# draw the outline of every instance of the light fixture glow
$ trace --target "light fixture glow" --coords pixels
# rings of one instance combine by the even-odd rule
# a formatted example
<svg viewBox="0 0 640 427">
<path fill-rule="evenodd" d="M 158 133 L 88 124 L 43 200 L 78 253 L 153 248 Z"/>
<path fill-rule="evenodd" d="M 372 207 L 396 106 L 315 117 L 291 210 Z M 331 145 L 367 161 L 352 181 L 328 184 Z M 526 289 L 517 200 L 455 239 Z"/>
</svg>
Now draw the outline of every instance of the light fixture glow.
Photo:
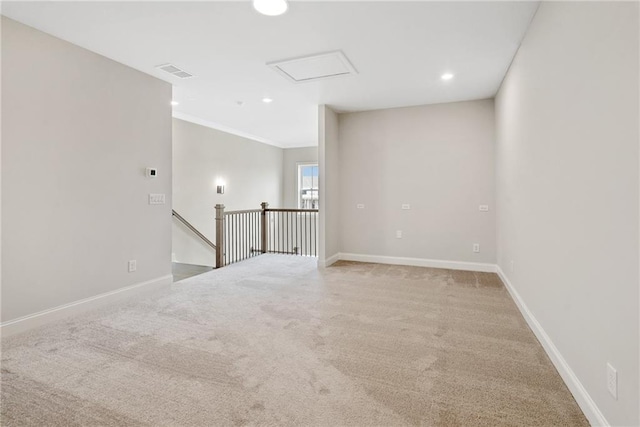
<svg viewBox="0 0 640 427">
<path fill-rule="evenodd" d="M 273 99 L 266 97 L 261 100 L 265 103 L 270 103 L 274 100 Z"/>
<path fill-rule="evenodd" d="M 286 0 L 253 0 L 253 6 L 255 10 L 264 15 L 271 16 L 276 16 L 284 14 L 288 8 L 288 4 Z"/>
<path fill-rule="evenodd" d="M 446 74 L 442 74 L 441 79 L 447 81 L 445 80 L 449 80 L 453 79 L 454 75 L 455 74 L 449 73 L 444 73 Z"/>
<path fill-rule="evenodd" d="M 180 105 L 179 104 L 179 102 L 175 101 L 171 101 L 171 105 L 174 106 Z"/>
<path fill-rule="evenodd" d="M 220 178 L 216 180 L 216 190 L 217 194 L 224 194 L 225 188 L 225 181 L 222 179 Z"/>
</svg>

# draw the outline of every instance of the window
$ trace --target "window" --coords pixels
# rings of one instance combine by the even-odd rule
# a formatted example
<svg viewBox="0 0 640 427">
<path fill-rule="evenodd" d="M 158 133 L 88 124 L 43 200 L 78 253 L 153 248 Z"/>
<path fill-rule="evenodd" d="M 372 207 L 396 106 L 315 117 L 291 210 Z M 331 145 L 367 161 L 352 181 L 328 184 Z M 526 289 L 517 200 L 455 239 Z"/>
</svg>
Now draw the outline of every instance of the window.
<svg viewBox="0 0 640 427">
<path fill-rule="evenodd" d="M 298 209 L 318 209 L 319 194 L 318 187 L 318 165 L 314 163 L 315 164 L 298 164 Z"/>
</svg>

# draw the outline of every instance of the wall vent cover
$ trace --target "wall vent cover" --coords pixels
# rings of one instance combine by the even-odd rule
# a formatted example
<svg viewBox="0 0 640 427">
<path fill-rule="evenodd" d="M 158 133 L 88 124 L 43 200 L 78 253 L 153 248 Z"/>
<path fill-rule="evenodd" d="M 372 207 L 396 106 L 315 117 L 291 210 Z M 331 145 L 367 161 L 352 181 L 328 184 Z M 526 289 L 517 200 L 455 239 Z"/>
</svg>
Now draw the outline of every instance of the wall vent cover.
<svg viewBox="0 0 640 427">
<path fill-rule="evenodd" d="M 322 53 L 313 55 L 271 62 L 266 64 L 289 80 L 295 83 L 301 83 L 359 74 L 342 51 L 334 51 L 332 52 Z"/>
<path fill-rule="evenodd" d="M 179 68 L 172 64 L 162 64 L 155 67 L 158 69 L 166 72 L 182 79 L 194 77 L 193 75 Z"/>
</svg>

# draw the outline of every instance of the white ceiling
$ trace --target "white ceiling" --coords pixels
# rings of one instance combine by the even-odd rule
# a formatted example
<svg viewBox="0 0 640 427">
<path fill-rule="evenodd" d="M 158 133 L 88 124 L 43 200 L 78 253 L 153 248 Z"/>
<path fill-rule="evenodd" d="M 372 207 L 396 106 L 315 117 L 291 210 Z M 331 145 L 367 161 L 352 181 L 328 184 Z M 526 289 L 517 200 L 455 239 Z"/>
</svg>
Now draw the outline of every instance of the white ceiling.
<svg viewBox="0 0 640 427">
<path fill-rule="evenodd" d="M 495 95 L 539 2 L 506 1 L 502 2 L 325 2 L 291 1 L 289 11 L 281 17 L 266 17 L 255 12 L 247 1 L 224 2 L 2 2 L 2 14 L 174 84 L 175 116 L 206 124 L 282 147 L 317 145 L 317 104 L 327 104 L 339 111 L 356 111 L 487 98 Z M 265 64 L 269 62 L 342 49 L 357 71 L 357 75 L 307 83 L 292 83 Z M 164 63 L 171 63 L 197 77 L 182 80 L 154 68 Z M 455 78 L 446 83 L 439 76 L 448 71 L 455 73 Z M 273 98 L 272 104 L 262 103 L 263 97 Z"/>
</svg>

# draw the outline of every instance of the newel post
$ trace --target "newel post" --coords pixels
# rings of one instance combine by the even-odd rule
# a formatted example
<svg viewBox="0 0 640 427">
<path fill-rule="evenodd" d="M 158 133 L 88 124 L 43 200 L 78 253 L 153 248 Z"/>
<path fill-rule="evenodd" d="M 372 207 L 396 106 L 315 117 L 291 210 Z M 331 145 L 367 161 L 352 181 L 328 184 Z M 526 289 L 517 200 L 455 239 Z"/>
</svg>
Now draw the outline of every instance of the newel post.
<svg viewBox="0 0 640 427">
<path fill-rule="evenodd" d="M 215 206 L 216 214 L 215 218 L 216 230 L 216 253 L 215 268 L 220 268 L 224 266 L 224 224 L 225 216 L 224 212 L 225 206 L 222 204 L 216 204 Z"/>
<path fill-rule="evenodd" d="M 261 205 L 262 210 L 261 213 L 261 253 L 267 253 L 267 217 L 266 213 L 269 206 L 267 202 L 262 202 Z"/>
</svg>

